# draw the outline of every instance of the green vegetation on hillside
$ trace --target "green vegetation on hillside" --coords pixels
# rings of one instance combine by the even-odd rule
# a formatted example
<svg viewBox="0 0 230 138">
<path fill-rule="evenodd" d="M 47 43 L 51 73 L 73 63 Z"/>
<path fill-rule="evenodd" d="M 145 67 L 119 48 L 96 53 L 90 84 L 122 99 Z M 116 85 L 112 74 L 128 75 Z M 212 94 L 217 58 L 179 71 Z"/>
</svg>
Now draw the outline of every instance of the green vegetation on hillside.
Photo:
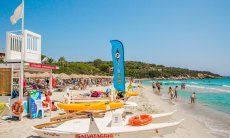
<svg viewBox="0 0 230 138">
<path fill-rule="evenodd" d="M 206 71 L 196 71 L 192 70 L 173 67 L 166 67 L 162 65 L 151 64 L 142 62 L 130 61 L 126 61 L 125 64 L 125 69 L 126 77 L 143 78 L 205 78 L 220 77 L 220 75 L 216 74 Z M 59 66 L 60 69 L 53 72 L 56 73 L 77 74 L 84 74 L 103 75 L 113 75 L 113 70 L 112 72 L 113 65 L 112 61 L 102 61 L 101 59 L 97 59 L 92 62 L 70 62 L 66 61 L 64 57 L 60 57 L 58 61 L 56 61 L 51 58 L 49 58 L 46 62 L 46 64 L 49 64 Z M 46 56 L 42 56 L 43 59 Z"/>
</svg>

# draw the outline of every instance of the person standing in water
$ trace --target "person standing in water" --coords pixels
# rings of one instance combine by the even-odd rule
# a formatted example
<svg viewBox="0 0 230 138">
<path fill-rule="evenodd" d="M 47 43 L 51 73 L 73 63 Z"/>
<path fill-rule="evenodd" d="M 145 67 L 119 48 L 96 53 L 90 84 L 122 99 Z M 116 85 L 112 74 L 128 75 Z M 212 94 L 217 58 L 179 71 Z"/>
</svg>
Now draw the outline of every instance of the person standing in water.
<svg viewBox="0 0 230 138">
<path fill-rule="evenodd" d="M 195 104 L 195 101 L 196 95 L 194 91 L 191 96 L 191 104 Z"/>
<path fill-rule="evenodd" d="M 156 87 L 154 81 L 152 84 L 153 91 L 153 93 Z"/>
<path fill-rule="evenodd" d="M 178 95 L 177 90 L 178 86 L 176 86 L 174 90 L 174 98 L 178 99 L 177 98 Z"/>
<path fill-rule="evenodd" d="M 157 92 L 158 96 L 160 93 L 161 85 L 158 81 L 156 84 Z"/>
<path fill-rule="evenodd" d="M 170 100 L 174 99 L 173 98 L 173 94 L 174 94 L 172 87 L 169 87 L 169 89 L 168 93 L 170 96 Z"/>
</svg>

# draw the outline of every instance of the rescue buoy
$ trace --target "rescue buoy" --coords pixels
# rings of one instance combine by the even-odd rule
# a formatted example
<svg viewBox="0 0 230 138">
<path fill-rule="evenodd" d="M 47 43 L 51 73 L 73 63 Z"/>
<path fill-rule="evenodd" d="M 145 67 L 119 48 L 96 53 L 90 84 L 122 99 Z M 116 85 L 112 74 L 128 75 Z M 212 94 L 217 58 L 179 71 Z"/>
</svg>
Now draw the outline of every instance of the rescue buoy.
<svg viewBox="0 0 230 138">
<path fill-rule="evenodd" d="M 11 109 L 14 115 L 19 115 L 23 113 L 24 109 L 24 108 L 21 101 L 17 101 L 12 105 Z"/>
<path fill-rule="evenodd" d="M 130 118 L 129 119 L 129 125 L 136 126 L 141 126 L 146 125 L 151 123 L 153 119 L 151 115 L 143 114 L 138 116 L 134 116 Z"/>
</svg>

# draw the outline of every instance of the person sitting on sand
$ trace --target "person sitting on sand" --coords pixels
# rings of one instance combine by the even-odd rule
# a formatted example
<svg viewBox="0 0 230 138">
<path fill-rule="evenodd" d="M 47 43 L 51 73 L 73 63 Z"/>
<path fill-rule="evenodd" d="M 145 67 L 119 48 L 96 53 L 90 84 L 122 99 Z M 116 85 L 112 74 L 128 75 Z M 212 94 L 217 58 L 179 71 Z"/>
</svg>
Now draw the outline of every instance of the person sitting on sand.
<svg viewBox="0 0 230 138">
<path fill-rule="evenodd" d="M 107 88 L 105 94 L 107 98 L 110 96 L 111 90 L 109 87 L 108 90 Z"/>
<path fill-rule="evenodd" d="M 196 95 L 194 91 L 191 96 L 191 104 L 195 104 L 195 101 Z"/>
<path fill-rule="evenodd" d="M 67 92 L 65 97 L 64 95 L 64 103 L 69 104 L 70 104 L 71 100 L 70 93 L 68 92 Z"/>
<path fill-rule="evenodd" d="M 46 93 L 45 91 L 45 100 L 42 101 L 42 103 L 43 107 L 47 108 L 51 102 L 51 96 L 50 98 L 51 94 L 48 90 Z"/>
</svg>

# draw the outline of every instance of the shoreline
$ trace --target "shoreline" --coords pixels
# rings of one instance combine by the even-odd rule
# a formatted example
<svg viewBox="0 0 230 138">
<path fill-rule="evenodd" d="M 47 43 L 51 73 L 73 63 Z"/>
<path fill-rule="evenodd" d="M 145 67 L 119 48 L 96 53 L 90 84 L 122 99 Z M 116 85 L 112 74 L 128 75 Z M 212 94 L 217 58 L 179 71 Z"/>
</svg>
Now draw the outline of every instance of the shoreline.
<svg viewBox="0 0 230 138">
<path fill-rule="evenodd" d="M 230 117 L 227 113 L 216 110 L 209 107 L 204 106 L 203 104 L 198 102 L 194 105 L 192 105 L 182 97 L 181 98 L 179 94 L 178 97 L 177 102 L 175 102 L 176 106 L 179 111 L 179 112 L 183 112 L 185 115 L 190 117 L 195 121 L 199 123 L 204 127 L 208 129 L 207 132 L 213 134 L 213 136 L 221 137 L 222 138 L 226 138 L 230 137 L 230 134 L 228 130 L 230 130 L 230 125 L 229 127 L 230 121 Z M 151 86 L 146 86 L 145 84 L 145 86 L 153 95 L 157 96 L 169 105 L 171 105 L 165 100 L 163 100 L 161 96 L 155 95 L 152 90 Z M 161 92 L 163 94 L 167 93 L 168 88 L 167 86 L 163 86 Z M 146 97 L 150 97 L 149 93 L 148 96 Z"/>
<path fill-rule="evenodd" d="M 177 112 L 172 116 L 172 120 L 178 120 L 183 118 L 185 119 L 183 123 L 177 129 L 174 133 L 162 136 L 165 138 L 185 138 L 183 137 L 190 138 L 194 138 L 194 137 L 198 138 L 202 138 L 206 137 L 211 138 L 217 138 L 217 136 L 211 133 L 207 127 L 203 124 L 187 114 L 187 112 L 182 109 L 177 107 L 177 105 L 173 105 L 168 102 L 164 101 L 160 96 L 154 94 L 152 89 L 151 86 L 144 86 L 144 94 L 147 99 L 149 102 L 150 103 L 155 105 L 157 109 L 164 109 L 161 111 L 166 112 L 171 111 L 175 109 L 177 109 Z M 191 127 L 192 125 L 192 129 Z"/>
</svg>

